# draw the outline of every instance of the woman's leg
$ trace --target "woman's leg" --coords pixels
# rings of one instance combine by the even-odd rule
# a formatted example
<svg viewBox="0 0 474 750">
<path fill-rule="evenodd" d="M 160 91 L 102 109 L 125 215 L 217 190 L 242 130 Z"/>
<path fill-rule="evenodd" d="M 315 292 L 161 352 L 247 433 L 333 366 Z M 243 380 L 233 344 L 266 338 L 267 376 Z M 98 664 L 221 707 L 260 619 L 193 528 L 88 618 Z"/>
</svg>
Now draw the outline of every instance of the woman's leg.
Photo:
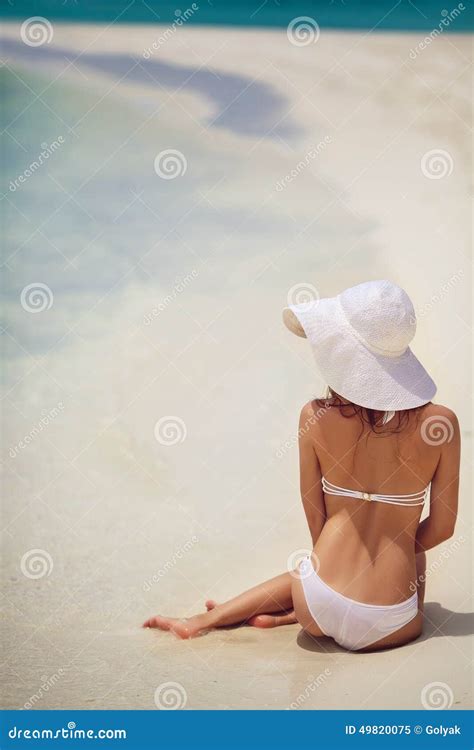
<svg viewBox="0 0 474 750">
<path fill-rule="evenodd" d="M 152 627 L 171 631 L 182 638 L 192 637 L 204 630 L 232 625 L 247 621 L 257 615 L 270 612 L 280 612 L 288 614 L 293 607 L 291 591 L 293 576 L 287 572 L 256 586 L 240 595 L 203 613 L 184 620 L 157 616 L 151 618 L 144 623 L 144 627 Z"/>
<path fill-rule="evenodd" d="M 294 624 L 298 622 L 293 609 L 292 609 L 283 613 L 271 612 L 255 615 L 246 620 L 246 624 L 255 627 L 267 629 L 289 624 Z M 205 604 L 207 611 L 214 609 L 219 604 L 214 600 L 207 600 Z"/>
</svg>

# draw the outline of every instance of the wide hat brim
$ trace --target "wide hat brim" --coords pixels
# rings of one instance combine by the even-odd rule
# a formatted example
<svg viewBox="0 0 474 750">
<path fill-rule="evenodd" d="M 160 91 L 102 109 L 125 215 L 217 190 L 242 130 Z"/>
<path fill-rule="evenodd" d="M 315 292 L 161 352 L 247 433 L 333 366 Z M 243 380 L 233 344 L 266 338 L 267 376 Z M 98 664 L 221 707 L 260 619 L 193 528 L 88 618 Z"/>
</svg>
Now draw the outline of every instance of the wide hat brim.
<svg viewBox="0 0 474 750">
<path fill-rule="evenodd" d="M 287 307 L 283 311 L 283 320 L 288 329 L 297 335 L 307 338 L 311 345 L 317 366 L 328 385 L 342 397 L 363 407 L 383 411 L 395 411 L 419 407 L 431 401 L 437 390 L 433 380 L 409 347 L 399 356 L 388 356 L 374 352 L 348 325 L 337 296 Z"/>
</svg>

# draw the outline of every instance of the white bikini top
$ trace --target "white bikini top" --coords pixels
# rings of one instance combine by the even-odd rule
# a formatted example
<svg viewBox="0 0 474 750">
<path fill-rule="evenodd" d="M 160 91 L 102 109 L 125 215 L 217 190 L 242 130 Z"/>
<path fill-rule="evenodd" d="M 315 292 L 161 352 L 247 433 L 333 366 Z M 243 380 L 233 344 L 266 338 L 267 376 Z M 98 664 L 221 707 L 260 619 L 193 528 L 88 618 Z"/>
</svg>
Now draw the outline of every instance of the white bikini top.
<svg viewBox="0 0 474 750">
<path fill-rule="evenodd" d="M 428 491 L 428 487 L 418 492 L 404 495 L 392 495 L 372 493 L 349 489 L 340 487 L 329 482 L 322 476 L 322 486 L 325 494 L 347 497 L 369 501 L 382 502 L 390 504 L 406 506 L 414 506 L 423 505 L 426 499 Z M 386 424 L 395 416 L 395 411 L 386 411 L 381 424 Z"/>
<path fill-rule="evenodd" d="M 428 491 L 428 487 L 418 492 L 404 495 L 390 495 L 364 492 L 340 487 L 329 482 L 322 476 L 322 486 L 325 493 L 331 495 L 335 495 L 370 501 L 382 502 L 390 504 L 408 506 L 416 506 L 424 504 Z"/>
</svg>

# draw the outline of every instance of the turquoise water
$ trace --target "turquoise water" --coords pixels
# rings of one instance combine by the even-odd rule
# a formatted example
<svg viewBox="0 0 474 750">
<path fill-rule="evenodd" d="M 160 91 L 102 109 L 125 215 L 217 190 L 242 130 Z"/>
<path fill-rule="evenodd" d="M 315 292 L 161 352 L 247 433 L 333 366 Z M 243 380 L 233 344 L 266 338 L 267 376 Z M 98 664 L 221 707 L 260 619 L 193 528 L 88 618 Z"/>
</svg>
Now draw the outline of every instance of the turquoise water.
<svg viewBox="0 0 474 750">
<path fill-rule="evenodd" d="M 275 207 L 274 200 L 283 205 L 297 184 L 281 197 L 273 187 L 287 170 L 286 161 L 278 162 L 282 139 L 294 144 L 303 129 L 291 114 L 287 99 L 266 83 L 253 82 L 242 75 L 219 74 L 211 86 L 209 71 L 195 72 L 152 60 L 144 62 L 127 81 L 145 90 L 130 100 L 120 95 L 120 86 L 102 100 L 102 90 L 60 77 L 49 87 L 50 78 L 23 68 L 1 71 L 6 103 L 3 112 L 5 167 L 3 174 L 4 263 L 4 285 L 7 302 L 5 325 L 16 341 L 4 336 L 5 358 L 10 362 L 24 355 L 17 344 L 36 356 L 69 342 L 68 331 L 93 310 L 108 312 L 95 316 L 86 336 L 101 336 L 109 327 L 114 308 L 133 285 L 153 290 L 157 302 L 144 305 L 143 314 L 168 295 L 182 278 L 199 271 L 190 288 L 203 299 L 212 298 L 220 310 L 234 294 L 245 295 L 248 281 L 255 282 L 259 263 L 264 269 L 268 258 L 297 243 L 279 262 L 280 269 L 288 268 L 286 278 L 292 278 L 294 265 L 304 261 L 312 242 L 325 237 L 314 263 L 326 264 L 329 247 L 345 247 L 368 228 L 340 206 L 315 225 L 313 237 L 299 237 L 302 227 L 286 212 Z M 211 111 L 200 124 L 184 116 L 177 131 L 174 120 L 183 110 L 174 111 L 165 91 L 179 88 L 208 102 Z M 188 170 L 179 180 L 159 180 L 152 165 L 157 152 L 170 146 L 186 155 Z M 31 282 L 47 283 L 54 294 L 54 306 L 38 315 L 26 314 L 19 303 L 20 292 Z M 92 85 L 92 72 L 107 73 L 112 83 L 122 79 L 121 56 L 94 54 L 77 62 Z M 65 141 L 44 164 L 13 191 L 12 185 L 41 151 L 41 143 L 50 144 L 61 136 Z M 33 55 L 55 65 L 56 53 L 45 46 L 36 49 L 11 41 L 7 48 L 25 62 Z M 312 205 L 321 211 L 332 199 L 331 187 L 316 181 L 312 185 Z M 242 197 L 219 206 L 219 192 Z M 245 153 L 255 145 L 255 155 L 244 160 L 235 144 L 241 143 Z M 267 147 L 274 153 L 273 166 L 262 161 Z M 279 282 L 284 296 L 287 284 L 284 272 Z M 292 166 L 295 153 L 289 148 L 287 158 Z M 322 139 L 324 131 L 313 130 L 316 140 Z M 251 182 L 254 198 L 245 197 Z M 233 93 L 236 86 L 242 93 L 237 99 Z M 147 73 L 161 81 L 159 87 Z"/>
<path fill-rule="evenodd" d="M 438 26 L 443 9 L 449 11 L 458 6 L 458 2 L 446 3 L 445 0 L 413 3 L 408 0 L 383 0 L 376 2 L 369 0 L 327 0 L 323 3 L 313 2 L 298 3 L 282 0 L 229 2 L 225 0 L 206 0 L 196 3 L 200 9 L 193 14 L 187 23 L 251 26 L 284 27 L 296 16 L 309 16 L 315 19 L 321 28 L 371 29 L 375 27 L 379 30 L 429 30 Z M 180 5 L 152 1 L 145 3 L 130 1 L 116 2 L 112 0 L 93 1 L 75 0 L 43 0 L 35 2 L 31 0 L 16 0 L 10 4 L 4 4 L 0 15 L 6 18 L 24 18 L 35 14 L 45 16 L 51 20 L 132 23 L 168 23 L 175 20 L 177 9 L 184 12 L 191 2 Z M 466 0 L 462 5 L 466 7 L 450 30 L 456 32 L 472 30 L 473 26 L 472 4 Z"/>
</svg>

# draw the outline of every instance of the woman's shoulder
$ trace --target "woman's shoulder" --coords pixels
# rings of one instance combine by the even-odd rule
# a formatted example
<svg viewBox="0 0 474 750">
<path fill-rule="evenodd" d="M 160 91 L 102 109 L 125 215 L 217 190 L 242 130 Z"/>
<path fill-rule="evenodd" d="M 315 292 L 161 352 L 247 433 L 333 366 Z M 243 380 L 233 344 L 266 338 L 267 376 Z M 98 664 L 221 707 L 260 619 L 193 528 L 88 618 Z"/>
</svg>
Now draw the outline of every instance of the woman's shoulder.
<svg viewBox="0 0 474 750">
<path fill-rule="evenodd" d="M 458 425 L 458 419 L 456 414 L 453 409 L 445 405 L 432 402 L 430 402 L 422 407 L 421 408 L 421 413 L 424 418 L 438 417 L 442 419 L 447 419 L 454 425 Z"/>
<path fill-rule="evenodd" d="M 322 398 L 308 401 L 303 406 L 300 413 L 300 429 L 309 430 L 309 428 L 323 425 L 334 411 L 331 407 L 332 407 L 334 399 L 328 398 L 329 399 Z"/>
<path fill-rule="evenodd" d="M 341 404 L 334 398 L 316 398 L 305 403 L 301 409 L 300 416 L 300 428 L 308 431 L 310 427 L 314 429 L 321 429 L 326 425 L 331 427 L 340 419 L 341 413 Z M 453 409 L 445 405 L 432 402 L 429 403 L 413 411 L 417 413 L 417 423 L 428 427 L 432 425 L 438 426 L 443 424 L 451 431 L 455 433 L 459 431 L 459 422 L 456 414 Z"/>
<path fill-rule="evenodd" d="M 439 447 L 459 440 L 460 430 L 458 418 L 454 410 L 445 405 L 431 402 L 420 409 L 420 432 L 423 442 L 431 446 Z"/>
</svg>

